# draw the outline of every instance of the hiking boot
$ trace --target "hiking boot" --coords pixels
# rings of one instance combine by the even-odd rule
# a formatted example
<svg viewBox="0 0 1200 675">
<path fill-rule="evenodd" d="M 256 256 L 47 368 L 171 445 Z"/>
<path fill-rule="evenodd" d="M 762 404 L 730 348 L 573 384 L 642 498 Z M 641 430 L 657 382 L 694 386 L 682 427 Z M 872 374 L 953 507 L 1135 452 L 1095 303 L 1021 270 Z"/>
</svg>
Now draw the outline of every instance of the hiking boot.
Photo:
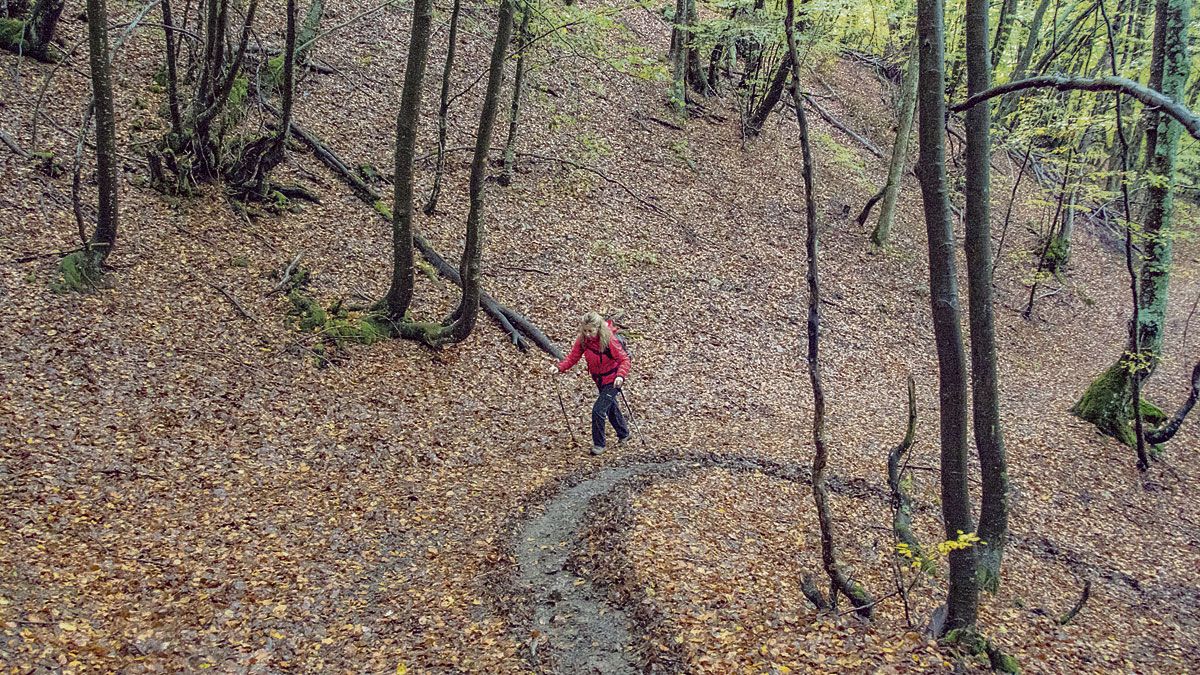
<svg viewBox="0 0 1200 675">
<path fill-rule="evenodd" d="M 591 449 L 591 455 L 596 456 L 601 455 L 605 450 L 605 446 L 598 446 L 594 445 Z"/>
<path fill-rule="evenodd" d="M 631 432 L 625 436 L 618 439 L 618 445 L 621 446 L 631 442 L 633 437 L 633 433 Z"/>
</svg>

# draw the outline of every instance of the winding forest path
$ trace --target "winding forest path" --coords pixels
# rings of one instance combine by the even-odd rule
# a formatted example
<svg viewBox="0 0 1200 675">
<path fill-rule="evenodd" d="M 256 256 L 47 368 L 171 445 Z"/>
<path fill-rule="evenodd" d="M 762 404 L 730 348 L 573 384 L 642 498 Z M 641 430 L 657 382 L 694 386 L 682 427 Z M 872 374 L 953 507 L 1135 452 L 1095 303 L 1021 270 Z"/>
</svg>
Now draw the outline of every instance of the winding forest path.
<svg viewBox="0 0 1200 675">
<path fill-rule="evenodd" d="M 568 561 L 575 548 L 590 503 L 633 481 L 670 476 L 701 469 L 716 468 L 738 471 L 760 471 L 783 479 L 807 482 L 808 472 L 796 467 L 784 466 L 749 457 L 716 458 L 645 461 L 605 468 L 577 482 L 569 483 L 545 502 L 540 513 L 524 521 L 516 530 L 514 551 L 518 564 L 518 587 L 529 595 L 532 607 L 532 627 L 545 636 L 537 641 L 552 650 L 557 673 L 639 673 L 638 638 L 631 618 L 626 610 L 610 601 L 604 589 L 568 570 Z"/>
</svg>

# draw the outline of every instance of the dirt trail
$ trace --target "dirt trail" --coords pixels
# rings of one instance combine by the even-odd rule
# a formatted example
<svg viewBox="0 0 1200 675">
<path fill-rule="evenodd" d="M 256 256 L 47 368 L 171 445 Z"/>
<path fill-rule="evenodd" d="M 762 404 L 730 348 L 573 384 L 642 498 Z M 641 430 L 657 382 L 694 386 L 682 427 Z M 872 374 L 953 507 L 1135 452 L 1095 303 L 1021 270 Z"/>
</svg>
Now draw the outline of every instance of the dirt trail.
<svg viewBox="0 0 1200 675">
<path fill-rule="evenodd" d="M 589 579 L 578 577 L 567 569 L 567 562 L 573 550 L 590 502 L 609 493 L 622 484 L 642 478 L 671 475 L 703 468 L 758 471 L 794 480 L 804 480 L 808 477 L 800 470 L 750 458 L 733 457 L 696 460 L 674 459 L 641 462 L 602 469 L 592 476 L 559 491 L 546 502 L 541 513 L 525 522 L 518 530 L 514 548 L 519 567 L 518 582 L 520 588 L 529 594 L 533 611 L 533 627 L 546 637 L 538 640 L 539 648 L 552 650 L 556 673 L 639 673 L 638 640 L 627 612 L 609 601 L 604 590 L 596 587 Z"/>
</svg>

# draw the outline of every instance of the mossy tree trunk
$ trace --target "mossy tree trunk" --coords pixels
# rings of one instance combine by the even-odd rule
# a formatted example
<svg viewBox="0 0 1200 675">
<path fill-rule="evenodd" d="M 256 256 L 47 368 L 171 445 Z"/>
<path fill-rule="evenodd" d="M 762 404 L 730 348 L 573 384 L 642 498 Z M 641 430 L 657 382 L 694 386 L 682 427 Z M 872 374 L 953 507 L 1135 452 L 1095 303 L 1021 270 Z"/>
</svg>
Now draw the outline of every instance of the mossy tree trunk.
<svg viewBox="0 0 1200 675">
<path fill-rule="evenodd" d="M 994 592 L 998 589 L 1003 550 L 1007 536 L 1008 486 L 1005 449 L 999 410 L 999 391 L 994 319 L 992 244 L 990 221 L 990 128 L 991 124 L 990 105 L 975 106 L 966 113 L 965 190 L 966 253 L 968 274 L 972 408 L 974 437 L 982 474 L 982 496 L 979 527 L 978 576 L 982 587 Z M 991 81 L 991 54 L 988 49 L 988 0 L 966 0 L 966 59 L 968 96 L 988 89 Z"/>
<path fill-rule="evenodd" d="M 463 292 L 461 300 L 452 322 L 446 327 L 444 341 L 459 342 L 469 337 L 477 320 L 481 291 L 480 282 L 483 242 L 485 234 L 484 216 L 487 161 L 498 111 L 500 96 L 504 78 L 504 63 L 513 32 L 514 0 L 500 0 L 497 33 L 490 59 L 486 91 L 477 131 L 469 181 L 469 210 L 467 218 L 464 250 L 460 268 Z"/>
<path fill-rule="evenodd" d="M 794 60 L 789 50 L 779 65 L 766 92 L 756 108 L 749 116 L 744 125 L 744 134 L 749 137 L 755 137 L 760 133 L 766 121 L 782 97 L 786 83 L 793 68 Z"/>
<path fill-rule="evenodd" d="M 1142 225 L 1143 241 L 1143 261 L 1139 273 L 1137 307 L 1127 352 L 1095 380 L 1071 410 L 1074 414 L 1130 447 L 1139 447 L 1138 433 L 1130 427 L 1136 423 L 1133 405 L 1139 397 L 1141 380 L 1153 373 L 1161 356 L 1166 315 L 1173 240 L 1172 224 L 1175 168 L 1182 126 L 1173 118 L 1158 109 L 1148 108 L 1143 121 L 1146 141 L 1147 205 Z M 1149 88 L 1178 101 L 1182 97 L 1190 69 L 1186 31 L 1190 13 L 1191 0 L 1157 0 Z M 1139 456 L 1139 466 L 1146 467 L 1146 459 Z"/>
<path fill-rule="evenodd" d="M 52 61 L 54 57 L 51 53 L 50 46 L 59 18 L 64 8 L 64 0 L 36 0 L 26 19 L 17 19 L 0 16 L 0 47 L 41 61 Z"/>
<path fill-rule="evenodd" d="M 785 26 L 792 71 L 791 91 L 799 129 L 802 153 L 802 172 L 805 199 L 808 302 L 807 343 L 807 361 L 813 397 L 813 415 L 812 434 L 814 445 L 812 473 L 812 489 L 821 535 L 823 565 L 832 585 L 830 601 L 835 607 L 837 593 L 844 594 L 862 616 L 870 617 L 874 603 L 868 592 L 859 584 L 853 581 L 838 558 L 833 535 L 833 518 L 829 502 L 829 492 L 827 484 L 828 466 L 828 435 L 825 425 L 825 401 L 820 364 L 820 311 L 821 295 L 818 264 L 818 231 L 816 201 L 814 194 L 813 164 L 808 126 L 800 89 L 800 73 L 797 56 L 794 0 L 786 0 Z"/>
<path fill-rule="evenodd" d="M 908 152 L 916 105 L 917 83 L 919 72 L 919 55 L 917 42 L 914 38 L 902 81 L 898 106 L 898 115 L 895 140 L 889 166 L 887 182 L 884 188 L 878 221 L 871 235 L 871 241 L 875 246 L 882 247 L 889 243 L 890 229 L 894 221 L 901 180 L 908 161 Z"/>
<path fill-rule="evenodd" d="M 941 496 L 946 539 L 957 539 L 959 533 L 974 532 L 967 477 L 968 421 L 966 360 L 961 330 L 955 254 L 955 240 L 951 216 L 945 154 L 945 117 L 944 4 L 942 0 L 919 0 L 917 25 L 920 57 L 920 74 L 918 90 L 921 187 L 927 231 L 930 278 L 930 297 L 939 369 Z M 973 629 L 978 619 L 978 590 L 974 549 L 953 550 L 949 555 L 950 570 L 946 630 Z"/>
<path fill-rule="evenodd" d="M 432 22 L 433 0 L 415 0 L 405 74 L 396 128 L 393 223 L 393 267 L 391 284 L 385 299 L 387 317 L 394 322 L 403 322 L 413 295 L 414 273 L 413 231 L 414 207 L 414 161 L 417 130 L 419 125 L 422 87 L 427 60 Z"/>
<path fill-rule="evenodd" d="M 97 225 L 88 246 L 90 257 L 89 263 L 96 270 L 111 253 L 116 245 L 118 228 L 118 197 L 119 189 L 115 132 L 115 119 L 107 29 L 107 14 L 105 0 L 87 0 L 86 7 L 88 27 L 89 61 L 94 101 L 96 136 L 96 172 L 98 187 Z"/>
</svg>

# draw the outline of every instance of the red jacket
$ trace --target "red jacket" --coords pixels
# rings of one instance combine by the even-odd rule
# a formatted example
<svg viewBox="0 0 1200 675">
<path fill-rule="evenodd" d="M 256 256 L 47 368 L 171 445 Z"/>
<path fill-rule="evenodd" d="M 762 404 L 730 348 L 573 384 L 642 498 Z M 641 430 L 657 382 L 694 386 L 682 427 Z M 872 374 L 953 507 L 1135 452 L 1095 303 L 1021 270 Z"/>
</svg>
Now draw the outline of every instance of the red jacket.
<svg viewBox="0 0 1200 675">
<path fill-rule="evenodd" d="M 607 350 L 601 350 L 599 337 L 585 338 L 577 338 L 569 354 L 557 365 L 561 373 L 570 369 L 580 360 L 581 356 L 585 358 L 588 370 L 598 387 L 612 384 L 617 377 L 628 377 L 632 362 L 614 333 L 610 342 Z M 612 323 L 608 322 L 611 330 Z"/>
</svg>

